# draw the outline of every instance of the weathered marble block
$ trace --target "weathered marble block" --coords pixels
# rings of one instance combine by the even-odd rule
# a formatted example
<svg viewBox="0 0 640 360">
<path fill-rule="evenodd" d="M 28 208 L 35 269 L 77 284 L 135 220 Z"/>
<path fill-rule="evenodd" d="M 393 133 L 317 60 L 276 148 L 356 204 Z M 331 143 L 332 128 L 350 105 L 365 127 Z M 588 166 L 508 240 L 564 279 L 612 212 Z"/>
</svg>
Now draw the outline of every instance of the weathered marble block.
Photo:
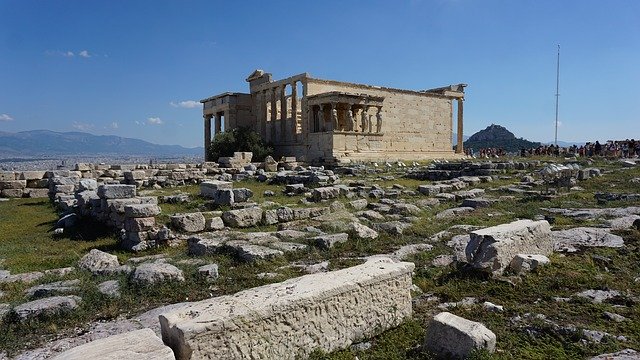
<svg viewBox="0 0 640 360">
<path fill-rule="evenodd" d="M 243 291 L 239 293 L 186 304 L 180 308 L 160 315 L 163 342 L 173 349 L 177 359 L 236 359 L 240 358 L 285 359 L 305 358 L 316 348 L 328 351 L 343 348 L 397 326 L 412 313 L 410 289 L 412 284 L 411 275 L 415 265 L 405 262 L 394 262 L 387 258 L 377 258 L 359 266 L 326 273 L 311 274 L 281 282 Z"/>
<path fill-rule="evenodd" d="M 126 217 L 133 218 L 143 218 L 152 217 L 157 215 L 161 213 L 161 210 L 159 206 L 154 204 L 132 204 L 128 205 L 125 205 L 124 210 Z"/>
<path fill-rule="evenodd" d="M 115 184 L 113 185 L 100 185 L 98 188 L 98 194 L 101 198 L 108 199 L 117 199 L 132 198 L 136 196 L 136 185 L 127 185 Z"/>
<path fill-rule="evenodd" d="M 82 360 L 86 359 L 125 360 L 153 360 L 174 359 L 173 354 L 170 348 L 165 346 L 150 328 L 138 330 L 107 337 L 84 344 L 68 350 L 55 357 L 54 360 Z"/>
<path fill-rule="evenodd" d="M 435 316 L 428 326 L 425 338 L 425 347 L 432 352 L 439 358 L 454 359 L 467 359 L 474 349 L 485 349 L 490 353 L 495 352 L 496 338 L 495 334 L 481 323 L 471 321 L 447 312 L 442 312 Z"/>
<path fill-rule="evenodd" d="M 465 250 L 467 260 L 474 268 L 481 269 L 499 275 L 508 267 L 514 257 L 520 254 L 543 255 L 547 256 L 553 252 L 553 245 L 550 226 L 547 221 L 518 220 L 513 222 L 474 231 L 470 233 L 470 240 Z"/>
<path fill-rule="evenodd" d="M 36 180 L 43 179 L 46 173 L 46 171 L 24 171 L 20 173 L 19 178 L 21 180 Z"/>
<path fill-rule="evenodd" d="M 209 198 L 214 198 L 218 190 L 233 190 L 233 183 L 224 181 L 212 180 L 208 180 L 210 181 L 205 181 L 200 184 L 200 192 L 201 196 Z"/>
</svg>

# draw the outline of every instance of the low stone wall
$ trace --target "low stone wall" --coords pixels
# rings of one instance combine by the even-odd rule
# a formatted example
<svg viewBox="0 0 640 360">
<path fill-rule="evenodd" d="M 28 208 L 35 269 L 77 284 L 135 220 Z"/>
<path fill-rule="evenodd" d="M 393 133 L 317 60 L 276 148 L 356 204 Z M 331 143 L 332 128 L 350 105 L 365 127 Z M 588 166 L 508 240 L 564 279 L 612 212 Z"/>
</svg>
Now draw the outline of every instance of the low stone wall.
<svg viewBox="0 0 640 360">
<path fill-rule="evenodd" d="M 448 180 L 464 176 L 491 176 L 503 174 L 508 170 L 531 170 L 540 165 L 540 161 L 524 162 L 492 162 L 457 162 L 437 163 L 433 164 L 427 168 L 415 169 L 408 172 L 406 177 L 421 180 L 428 180 L 433 181 Z"/>
<path fill-rule="evenodd" d="M 405 262 L 394 262 L 387 258 L 377 258 L 359 266 L 326 273 L 308 275 L 240 292 L 236 294 L 187 304 L 182 308 L 160 315 L 163 342 L 172 348 L 178 360 L 207 358 L 222 359 L 252 358 L 293 359 L 307 356 L 315 349 L 333 351 L 374 336 L 399 324 L 412 313 L 410 289 L 412 284 L 411 276 L 415 265 Z"/>
<path fill-rule="evenodd" d="M 35 198 L 47 198 L 49 191 L 49 181 L 47 177 L 47 172 L 43 171 L 34 171 L 8 172 L 0 172 L 0 197 L 11 198 L 18 198 L 22 197 Z"/>
</svg>

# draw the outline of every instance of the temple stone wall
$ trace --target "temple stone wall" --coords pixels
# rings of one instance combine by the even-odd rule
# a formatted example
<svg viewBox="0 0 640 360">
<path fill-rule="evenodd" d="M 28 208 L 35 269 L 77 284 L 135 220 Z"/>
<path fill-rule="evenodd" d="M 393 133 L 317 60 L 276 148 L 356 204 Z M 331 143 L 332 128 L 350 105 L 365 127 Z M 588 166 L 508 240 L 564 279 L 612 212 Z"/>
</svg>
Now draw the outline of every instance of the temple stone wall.
<svg viewBox="0 0 640 360">
<path fill-rule="evenodd" d="M 458 132 L 462 133 L 462 106 L 466 84 L 450 85 L 445 87 L 420 91 L 406 90 L 312 78 L 306 73 L 275 81 L 270 74 L 257 69 L 246 80 L 250 85 L 250 94 L 240 93 L 224 93 L 202 100 L 205 132 L 204 143 L 206 148 L 213 137 L 212 133 L 242 126 L 250 126 L 267 142 L 274 146 L 276 156 L 294 156 L 302 161 L 310 163 L 323 163 L 389 160 L 414 160 L 461 157 L 452 150 L 453 121 L 455 116 Z M 457 101 L 458 112 L 453 115 L 453 101 Z M 458 153 L 462 152 L 461 137 L 458 146 Z M 216 160 L 204 157 L 206 161 Z"/>
<path fill-rule="evenodd" d="M 353 93 L 366 93 L 370 95 L 385 97 L 382 112 L 383 117 L 382 136 L 362 134 L 361 135 L 335 134 L 332 143 L 334 154 L 337 158 L 369 159 L 378 152 L 381 158 L 393 158 L 416 159 L 431 157 L 451 157 L 455 155 L 452 149 L 452 103 L 451 99 L 441 96 L 408 91 L 401 91 L 361 85 L 314 79 L 309 79 L 307 83 L 309 95 L 338 91 Z"/>
</svg>

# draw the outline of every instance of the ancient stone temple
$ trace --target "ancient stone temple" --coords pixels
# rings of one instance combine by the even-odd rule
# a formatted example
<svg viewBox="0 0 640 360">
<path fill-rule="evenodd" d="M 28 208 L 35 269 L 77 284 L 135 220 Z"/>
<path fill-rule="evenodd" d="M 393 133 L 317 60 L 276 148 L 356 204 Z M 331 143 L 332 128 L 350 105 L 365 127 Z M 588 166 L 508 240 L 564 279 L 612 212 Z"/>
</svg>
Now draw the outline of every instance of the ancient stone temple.
<svg viewBox="0 0 640 360">
<path fill-rule="evenodd" d="M 273 145 L 277 156 L 296 156 L 299 160 L 311 163 L 327 163 L 359 161 L 400 160 L 418 160 L 434 158 L 453 158 L 462 154 L 464 84 L 455 85 L 420 91 L 398 89 L 312 78 L 307 72 L 274 82 L 271 74 L 257 69 L 245 80 L 249 83 L 250 93 L 224 93 L 202 100 L 204 119 L 204 142 L 206 148 L 212 139 L 212 129 L 216 133 L 238 127 L 250 127 Z M 452 150 L 454 118 L 457 122 L 457 144 L 456 153 Z"/>
</svg>

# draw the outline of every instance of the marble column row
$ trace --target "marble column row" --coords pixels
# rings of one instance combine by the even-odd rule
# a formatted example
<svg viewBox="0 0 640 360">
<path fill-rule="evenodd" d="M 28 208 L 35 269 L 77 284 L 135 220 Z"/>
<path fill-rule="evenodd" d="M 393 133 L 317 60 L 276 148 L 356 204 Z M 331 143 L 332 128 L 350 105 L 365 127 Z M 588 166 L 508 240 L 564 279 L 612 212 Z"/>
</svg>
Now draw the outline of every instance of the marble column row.
<svg viewBox="0 0 640 360">
<path fill-rule="evenodd" d="M 214 116 L 213 114 L 208 114 L 203 116 L 204 120 L 204 139 L 205 157 L 205 161 L 213 161 L 209 157 L 208 153 L 208 149 L 210 145 L 212 140 L 212 136 L 215 136 L 215 134 L 220 133 L 222 128 L 222 116 L 226 117 L 225 118 L 225 122 L 228 122 L 228 111 L 216 113 L 215 116 L 215 131 L 212 135 L 211 128 L 211 122 Z M 225 124 L 225 129 L 226 129 L 228 124 Z"/>
<path fill-rule="evenodd" d="M 299 100 L 297 94 L 297 82 L 293 82 L 289 84 L 292 89 L 290 108 L 287 103 L 287 97 L 285 92 L 286 84 L 281 85 L 261 91 L 259 98 L 259 106 L 257 120 L 257 127 L 258 131 L 267 142 L 279 142 L 294 141 L 297 132 L 298 118 L 297 116 Z M 278 101 L 280 104 L 280 115 L 278 119 Z M 279 131 L 275 128 L 279 125 Z"/>
</svg>

